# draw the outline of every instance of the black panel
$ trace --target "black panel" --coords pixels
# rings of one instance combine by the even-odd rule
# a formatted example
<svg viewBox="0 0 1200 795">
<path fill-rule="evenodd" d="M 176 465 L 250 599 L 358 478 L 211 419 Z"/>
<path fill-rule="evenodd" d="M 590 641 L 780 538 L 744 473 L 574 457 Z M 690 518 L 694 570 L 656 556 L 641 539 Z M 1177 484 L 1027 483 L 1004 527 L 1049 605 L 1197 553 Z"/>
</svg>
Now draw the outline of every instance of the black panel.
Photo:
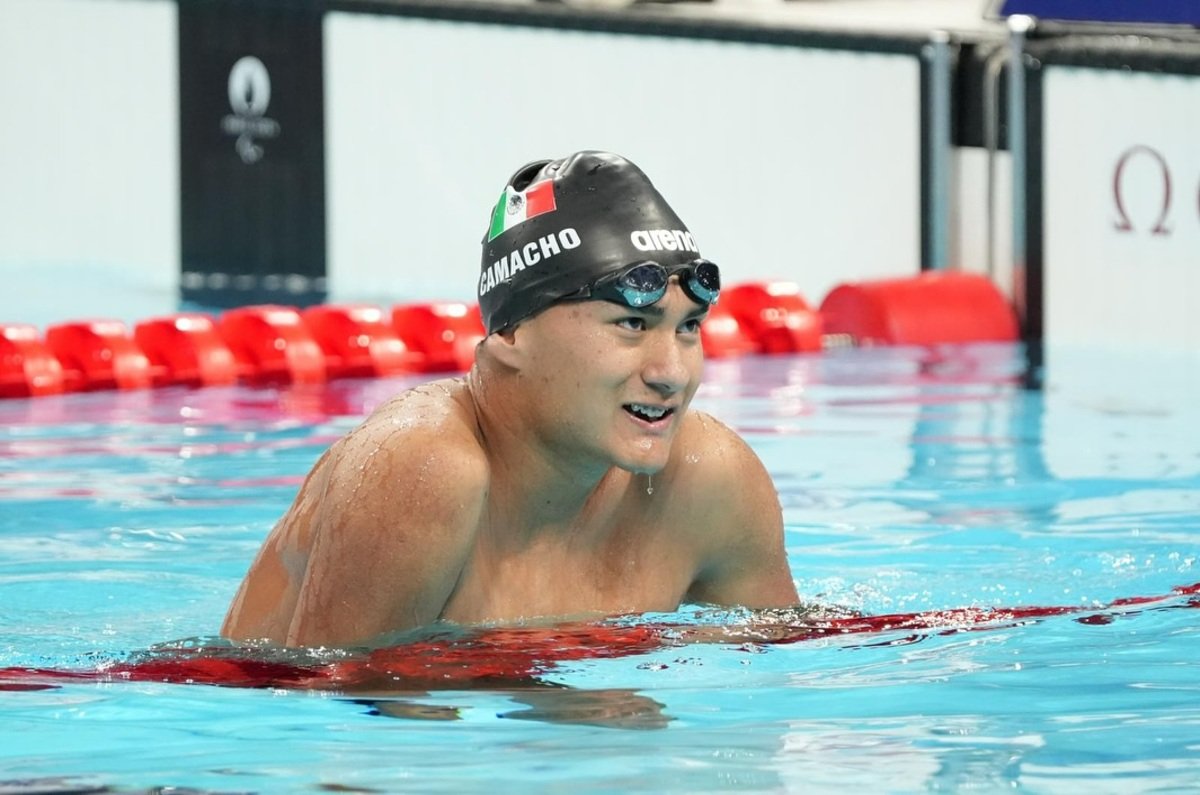
<svg viewBox="0 0 1200 795">
<path fill-rule="evenodd" d="M 1188 75 L 1200 75 L 1200 33 L 1175 32 L 1169 35 L 1160 33 L 1155 37 L 1113 34 L 1102 35 L 1094 34 L 1049 35 L 1055 28 L 1050 25 L 1042 25 L 1038 33 L 1047 37 L 1029 41 L 1028 52 L 1044 64 L 1110 69 L 1126 72 L 1131 71 Z"/>
<path fill-rule="evenodd" d="M 934 76 L 934 67 L 929 57 L 922 57 L 920 61 L 920 99 L 919 122 L 920 196 L 920 237 L 919 266 L 921 270 L 929 269 L 934 259 L 934 248 L 936 243 L 931 222 L 934 216 L 934 174 L 932 161 L 935 156 L 932 132 L 932 104 Z"/>
<path fill-rule="evenodd" d="M 956 110 L 952 141 L 957 146 L 985 148 L 986 144 L 985 132 L 987 113 L 986 102 L 989 59 L 996 53 L 1007 63 L 1008 53 L 1004 41 L 982 44 L 964 43 L 961 48 L 959 60 L 954 73 L 953 103 Z M 998 130 L 997 150 L 1007 150 L 1008 144 L 1007 117 L 1007 68 L 1003 66 L 998 71 L 995 97 L 998 104 L 994 110 L 998 115 Z"/>
<path fill-rule="evenodd" d="M 1026 118 L 1025 123 L 1026 147 L 1025 195 L 1026 220 L 1024 262 L 1024 312 L 1022 334 L 1026 347 L 1028 362 L 1025 384 L 1031 388 L 1040 388 L 1042 375 L 1044 334 L 1044 237 L 1043 180 L 1044 166 L 1043 121 L 1043 72 L 1035 58 L 1026 58 L 1025 65 Z"/>
<path fill-rule="evenodd" d="M 323 105 L 322 5 L 315 2 L 238 2 L 234 0 L 186 0 L 179 5 L 182 293 L 185 300 L 212 306 L 230 306 L 268 301 L 296 304 L 316 303 L 324 298 L 326 265 Z"/>
</svg>

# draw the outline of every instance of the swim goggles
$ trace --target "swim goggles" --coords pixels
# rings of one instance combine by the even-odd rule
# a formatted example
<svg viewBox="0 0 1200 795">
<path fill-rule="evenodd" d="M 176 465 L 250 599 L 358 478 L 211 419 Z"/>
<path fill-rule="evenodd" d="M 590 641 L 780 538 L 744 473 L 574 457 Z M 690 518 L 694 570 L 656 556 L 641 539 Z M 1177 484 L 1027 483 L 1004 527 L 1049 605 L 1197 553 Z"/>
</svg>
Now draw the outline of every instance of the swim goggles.
<svg viewBox="0 0 1200 795">
<path fill-rule="evenodd" d="M 706 259 L 698 259 L 690 263 L 669 269 L 664 265 L 650 261 L 637 263 L 624 270 L 603 276 L 574 294 L 565 297 L 560 300 L 606 300 L 624 304 L 634 308 L 639 308 L 653 304 L 662 299 L 666 293 L 671 276 L 680 275 L 679 282 L 684 292 L 691 300 L 707 306 L 717 303 L 721 287 L 719 267 Z"/>
</svg>

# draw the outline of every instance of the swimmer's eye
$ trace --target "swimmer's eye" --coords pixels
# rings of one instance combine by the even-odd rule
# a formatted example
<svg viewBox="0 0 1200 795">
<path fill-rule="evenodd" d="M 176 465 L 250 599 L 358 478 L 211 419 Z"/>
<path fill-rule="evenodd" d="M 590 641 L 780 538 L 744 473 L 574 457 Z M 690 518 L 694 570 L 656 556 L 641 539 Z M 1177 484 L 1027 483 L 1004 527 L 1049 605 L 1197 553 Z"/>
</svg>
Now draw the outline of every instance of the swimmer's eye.
<svg viewBox="0 0 1200 795">
<path fill-rule="evenodd" d="M 628 316 L 620 318 L 616 321 L 616 325 L 622 328 L 633 331 L 642 331 L 646 329 L 646 319 L 639 316 Z"/>
<path fill-rule="evenodd" d="M 690 334 L 696 334 L 700 332 L 702 323 L 704 318 L 700 317 L 696 317 L 687 319 L 680 327 L 681 333 Z"/>
</svg>

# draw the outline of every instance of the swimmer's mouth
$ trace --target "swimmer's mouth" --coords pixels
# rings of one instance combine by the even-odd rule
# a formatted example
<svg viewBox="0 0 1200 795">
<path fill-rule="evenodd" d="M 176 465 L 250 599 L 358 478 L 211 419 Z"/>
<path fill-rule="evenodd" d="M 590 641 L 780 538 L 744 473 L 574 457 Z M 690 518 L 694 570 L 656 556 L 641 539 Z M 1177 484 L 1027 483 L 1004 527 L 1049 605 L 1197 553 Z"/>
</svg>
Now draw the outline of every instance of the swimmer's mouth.
<svg viewBox="0 0 1200 795">
<path fill-rule="evenodd" d="M 632 403 L 623 405 L 624 410 L 640 420 L 652 423 L 661 421 L 673 414 L 675 410 L 671 408 L 656 406 L 645 404 Z"/>
</svg>

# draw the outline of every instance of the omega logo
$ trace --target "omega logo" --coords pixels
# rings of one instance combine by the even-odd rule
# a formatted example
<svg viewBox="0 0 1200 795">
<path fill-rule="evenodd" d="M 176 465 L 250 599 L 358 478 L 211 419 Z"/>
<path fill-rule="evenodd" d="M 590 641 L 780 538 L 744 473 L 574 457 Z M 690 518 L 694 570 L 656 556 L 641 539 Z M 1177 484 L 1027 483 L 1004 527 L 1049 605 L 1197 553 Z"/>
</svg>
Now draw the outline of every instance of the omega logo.
<svg viewBox="0 0 1200 795">
<path fill-rule="evenodd" d="M 1152 235 L 1171 236 L 1172 230 L 1168 223 L 1173 197 L 1173 183 L 1171 169 L 1165 157 L 1153 147 L 1140 144 L 1127 148 L 1118 159 L 1113 174 L 1112 188 L 1117 218 L 1113 225 L 1118 232 L 1135 233 L 1147 232 Z M 1200 207 L 1200 190 L 1196 196 Z"/>
</svg>

